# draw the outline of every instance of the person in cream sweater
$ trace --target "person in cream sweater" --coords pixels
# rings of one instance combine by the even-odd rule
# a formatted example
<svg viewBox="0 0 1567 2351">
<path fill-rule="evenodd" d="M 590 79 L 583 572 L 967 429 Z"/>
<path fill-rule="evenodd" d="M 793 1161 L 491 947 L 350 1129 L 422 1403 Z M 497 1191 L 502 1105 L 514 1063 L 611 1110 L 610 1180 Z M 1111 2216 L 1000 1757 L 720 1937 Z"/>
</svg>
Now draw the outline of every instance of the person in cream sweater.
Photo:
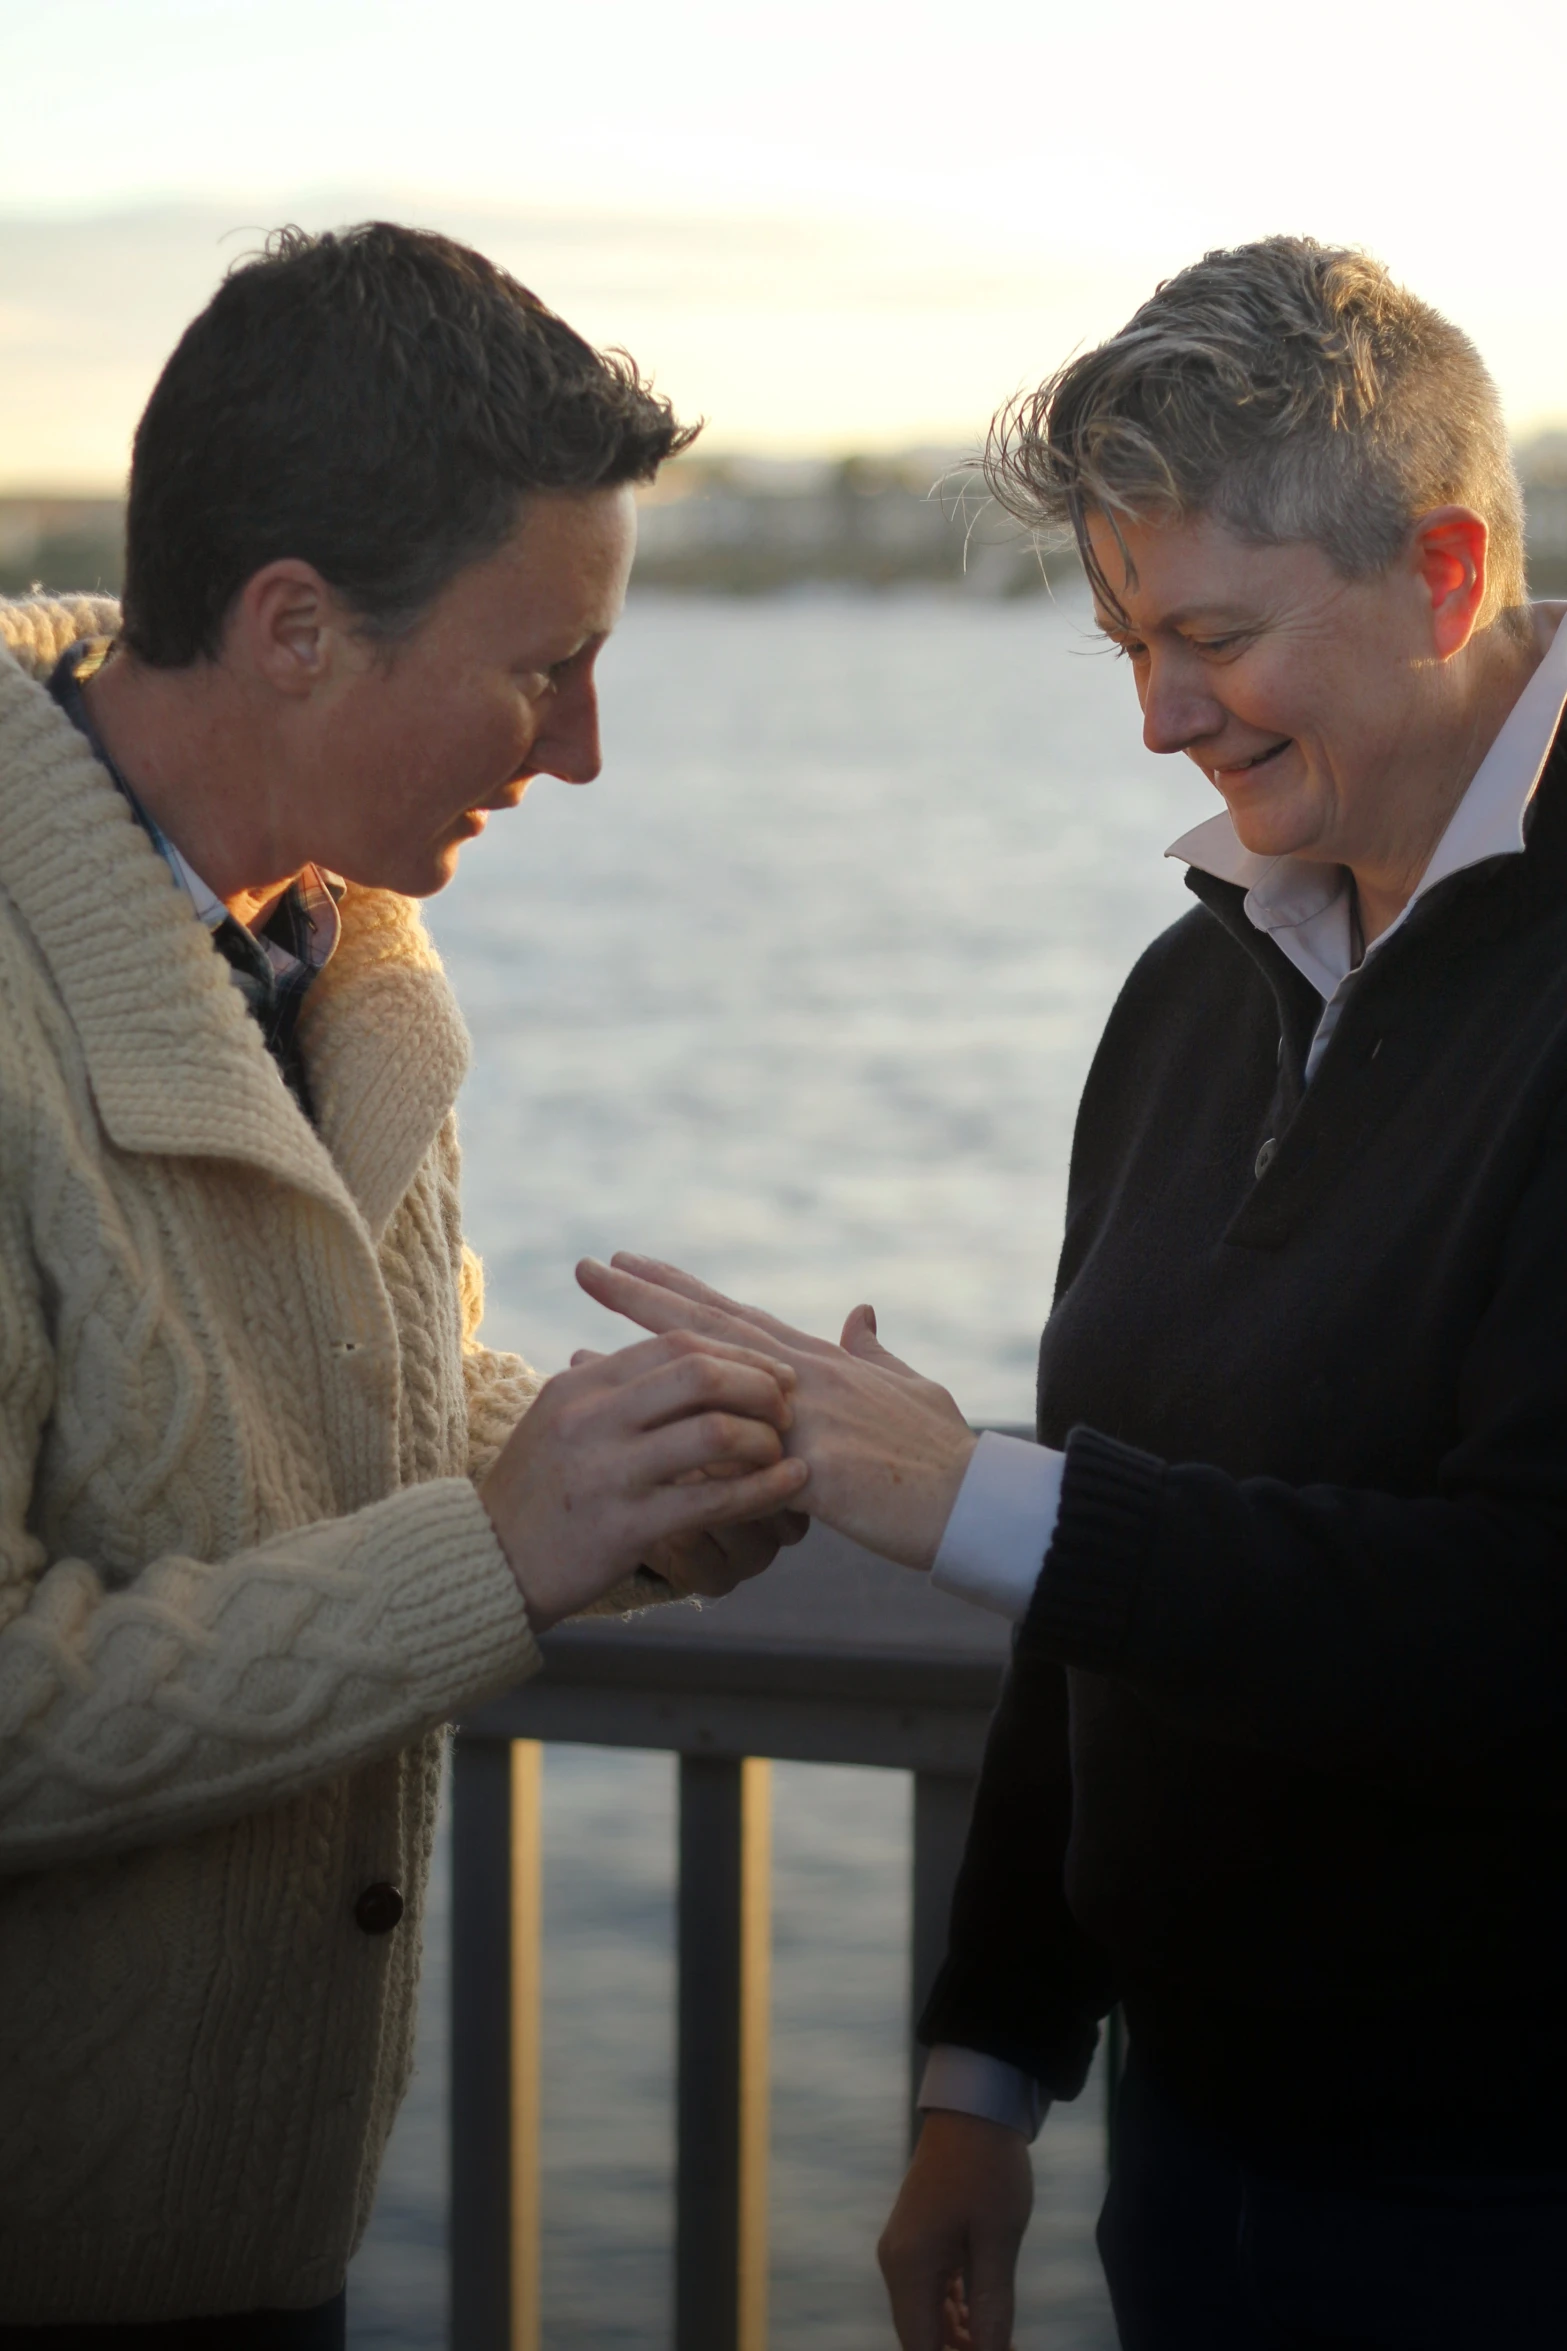
<svg viewBox="0 0 1567 2351">
<path fill-rule="evenodd" d="M 535 772 L 586 783 L 599 767 L 593 661 L 620 608 L 635 535 L 631 487 L 688 437 L 625 361 L 605 359 L 490 263 L 442 239 L 375 224 L 318 240 L 288 231 L 231 273 L 169 360 L 135 442 L 124 612 L 90 597 L 0 605 L 0 2346 L 114 2342 L 319 2347 L 343 2342 L 343 2282 L 409 2068 L 421 1920 L 446 1718 L 537 1668 L 536 1634 L 568 1612 L 729 1585 L 794 1533 L 803 1466 L 782 1457 L 792 1374 L 761 1351 L 674 1335 L 541 1379 L 480 1341 L 480 1268 L 462 1240 L 454 1101 L 467 1063 L 464 1026 L 416 907 Z"/>
</svg>

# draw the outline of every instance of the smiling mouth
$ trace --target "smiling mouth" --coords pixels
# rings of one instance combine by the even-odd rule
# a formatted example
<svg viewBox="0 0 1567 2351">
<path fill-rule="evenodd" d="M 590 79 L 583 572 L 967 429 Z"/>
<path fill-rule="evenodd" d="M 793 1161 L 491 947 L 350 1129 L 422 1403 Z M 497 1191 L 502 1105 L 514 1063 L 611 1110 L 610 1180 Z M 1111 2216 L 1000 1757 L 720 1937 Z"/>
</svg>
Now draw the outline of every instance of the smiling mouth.
<svg viewBox="0 0 1567 2351">
<path fill-rule="evenodd" d="M 1257 771 L 1271 762 L 1290 747 L 1291 738 L 1283 738 L 1250 759 L 1233 765 L 1216 768 L 1214 772 L 1216 782 L 1222 778 L 1242 775 Z"/>
</svg>

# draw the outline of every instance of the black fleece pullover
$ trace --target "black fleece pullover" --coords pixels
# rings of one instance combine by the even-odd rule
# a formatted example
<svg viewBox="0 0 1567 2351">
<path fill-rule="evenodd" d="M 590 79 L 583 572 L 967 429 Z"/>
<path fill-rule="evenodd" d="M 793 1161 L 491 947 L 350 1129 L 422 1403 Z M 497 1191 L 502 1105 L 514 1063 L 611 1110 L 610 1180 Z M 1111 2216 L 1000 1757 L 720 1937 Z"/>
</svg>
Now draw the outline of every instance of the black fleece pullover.
<svg viewBox="0 0 1567 2351">
<path fill-rule="evenodd" d="M 1067 1454 L 1060 1514 L 993 1729 L 956 1900 L 949 1958 L 921 2024 L 924 2037 L 993 2052 L 1070 2096 L 1083 2081 L 1100 2014 L 1120 1999 L 1141 2061 L 1189 2108 L 1242 2133 L 1345 2141 L 1372 2158 L 1461 2145 L 1466 2158 L 1567 2166 L 1567 746 L 1559 739 L 1536 799 L 1526 853 L 1469 869 L 1435 888 L 1367 964 L 1309 1088 L 1303 1070 L 1321 999 L 1243 910 L 1241 889 L 1193 872 L 1199 905 L 1144 954 L 1113 1011 L 1080 1106 L 1057 1295 L 1039 1358 L 1039 1437 Z"/>
</svg>

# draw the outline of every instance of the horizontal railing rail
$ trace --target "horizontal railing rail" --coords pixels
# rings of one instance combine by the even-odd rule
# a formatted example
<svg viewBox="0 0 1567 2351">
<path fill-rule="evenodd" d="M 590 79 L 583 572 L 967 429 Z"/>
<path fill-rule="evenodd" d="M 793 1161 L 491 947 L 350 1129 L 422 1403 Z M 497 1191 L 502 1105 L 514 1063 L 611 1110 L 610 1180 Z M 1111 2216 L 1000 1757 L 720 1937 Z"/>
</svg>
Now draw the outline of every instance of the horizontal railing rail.
<svg viewBox="0 0 1567 2351">
<path fill-rule="evenodd" d="M 659 1608 L 630 1620 L 577 1619 L 544 1637 L 545 1672 L 460 1724 L 454 1760 L 450 2263 L 453 2351 L 539 2351 L 539 1943 L 541 1928 L 539 1793 L 541 1742 L 669 1749 L 680 1757 L 677 1924 L 675 2351 L 766 2351 L 770 1758 L 905 1769 L 914 1776 L 910 2014 L 917 2016 L 943 1955 L 950 1898 L 987 1728 L 1009 1652 L 1008 1626 L 822 1528 L 717 1606 Z"/>
</svg>

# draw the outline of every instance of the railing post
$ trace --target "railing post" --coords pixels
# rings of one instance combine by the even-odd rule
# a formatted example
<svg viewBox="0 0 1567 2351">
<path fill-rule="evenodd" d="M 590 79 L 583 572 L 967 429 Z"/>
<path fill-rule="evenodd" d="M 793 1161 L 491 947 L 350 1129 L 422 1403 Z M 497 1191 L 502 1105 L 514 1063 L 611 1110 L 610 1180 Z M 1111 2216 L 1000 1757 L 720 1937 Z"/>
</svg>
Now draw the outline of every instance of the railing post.
<svg viewBox="0 0 1567 2351">
<path fill-rule="evenodd" d="M 538 2100 L 539 1750 L 534 1743 L 459 1738 L 454 1748 L 452 1848 L 450 2315 L 452 2343 L 463 2351 L 538 2351 Z"/>
<path fill-rule="evenodd" d="M 770 1972 L 770 1767 L 765 1760 L 684 1755 L 680 1764 L 675 2351 L 765 2351 L 767 2327 L 767 2181 Z"/>
<path fill-rule="evenodd" d="M 965 1844 L 975 1785 L 974 1776 L 915 1771 L 912 1881 L 910 2048 L 910 2138 L 917 2135 L 919 2119 L 915 2103 L 925 2056 L 913 2032 L 945 1955 L 952 1895 Z"/>
<path fill-rule="evenodd" d="M 543 1747 L 539 1741 L 519 1740 L 510 1744 L 512 1792 L 511 1843 L 511 2326 L 510 2351 L 542 2351 L 541 2274 L 542 2248 L 540 2191 L 541 1993 L 543 1911 L 541 1810 Z"/>
</svg>

